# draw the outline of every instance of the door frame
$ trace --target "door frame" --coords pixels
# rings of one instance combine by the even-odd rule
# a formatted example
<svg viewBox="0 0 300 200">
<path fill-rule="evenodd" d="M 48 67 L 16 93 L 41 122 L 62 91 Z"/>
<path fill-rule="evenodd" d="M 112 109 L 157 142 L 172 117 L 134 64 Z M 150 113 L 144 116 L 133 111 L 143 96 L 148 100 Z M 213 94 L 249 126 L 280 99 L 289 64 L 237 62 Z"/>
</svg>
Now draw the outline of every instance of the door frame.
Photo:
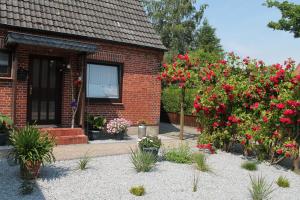
<svg viewBox="0 0 300 200">
<path fill-rule="evenodd" d="M 49 121 L 44 123 L 39 124 L 39 122 L 37 122 L 31 119 L 32 107 L 32 99 L 30 93 L 30 87 L 32 83 L 32 79 L 33 61 L 35 58 L 40 59 L 55 60 L 60 61 L 63 65 L 64 59 L 65 58 L 55 56 L 39 55 L 31 54 L 33 55 L 29 55 L 28 77 L 27 86 L 27 123 L 31 124 L 44 125 L 59 125 L 61 124 L 62 104 L 62 99 L 63 79 L 63 72 L 61 72 L 58 68 L 56 74 L 57 75 L 56 79 L 57 89 L 56 94 L 57 92 L 57 96 L 55 101 L 57 105 L 56 107 L 55 120 L 54 120 L 50 122 Z M 38 112 L 40 112 L 40 106 L 38 106 Z M 50 74 L 48 70 L 48 72 L 48 81 Z"/>
</svg>

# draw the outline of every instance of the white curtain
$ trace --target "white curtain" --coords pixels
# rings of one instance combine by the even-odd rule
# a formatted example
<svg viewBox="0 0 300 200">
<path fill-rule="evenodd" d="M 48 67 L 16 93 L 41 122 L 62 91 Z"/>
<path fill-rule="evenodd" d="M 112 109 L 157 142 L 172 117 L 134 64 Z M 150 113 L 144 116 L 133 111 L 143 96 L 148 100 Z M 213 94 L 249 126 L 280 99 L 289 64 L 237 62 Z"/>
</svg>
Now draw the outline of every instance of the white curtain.
<svg viewBox="0 0 300 200">
<path fill-rule="evenodd" d="M 95 64 L 88 64 L 87 67 L 87 97 L 94 98 L 119 98 L 119 94 L 118 75 L 118 67 L 116 66 L 110 66 Z"/>
</svg>

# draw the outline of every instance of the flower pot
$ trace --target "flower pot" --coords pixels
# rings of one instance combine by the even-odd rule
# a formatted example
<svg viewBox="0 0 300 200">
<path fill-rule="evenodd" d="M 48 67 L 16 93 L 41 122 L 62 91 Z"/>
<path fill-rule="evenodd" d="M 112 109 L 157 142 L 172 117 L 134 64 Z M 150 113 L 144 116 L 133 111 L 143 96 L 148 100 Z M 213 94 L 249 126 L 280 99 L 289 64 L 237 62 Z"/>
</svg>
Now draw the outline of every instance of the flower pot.
<svg viewBox="0 0 300 200">
<path fill-rule="evenodd" d="M 0 132 L 0 146 L 3 146 L 7 144 L 8 140 L 8 134 L 4 132 Z"/>
<path fill-rule="evenodd" d="M 21 178 L 24 179 L 30 180 L 35 179 L 38 177 L 40 170 L 41 166 L 41 162 L 37 162 L 33 163 L 33 162 L 28 161 L 24 164 L 20 164 L 20 170 Z"/>
<path fill-rule="evenodd" d="M 141 150 L 144 152 L 151 153 L 155 156 L 157 156 L 159 151 L 159 148 L 153 147 L 146 147 L 148 148 L 145 147 Z"/>
<path fill-rule="evenodd" d="M 111 135 L 109 135 L 103 130 L 91 130 L 88 132 L 88 136 L 89 140 L 103 140 L 112 138 L 109 136 Z"/>
<path fill-rule="evenodd" d="M 146 137 L 146 129 L 147 127 L 143 124 L 141 125 L 139 125 L 138 128 L 138 138 L 143 139 L 141 138 Z"/>
<path fill-rule="evenodd" d="M 124 132 L 121 132 L 115 135 L 115 139 L 118 140 L 122 140 L 126 137 L 124 136 L 127 136 L 126 131 L 122 131 Z"/>
</svg>

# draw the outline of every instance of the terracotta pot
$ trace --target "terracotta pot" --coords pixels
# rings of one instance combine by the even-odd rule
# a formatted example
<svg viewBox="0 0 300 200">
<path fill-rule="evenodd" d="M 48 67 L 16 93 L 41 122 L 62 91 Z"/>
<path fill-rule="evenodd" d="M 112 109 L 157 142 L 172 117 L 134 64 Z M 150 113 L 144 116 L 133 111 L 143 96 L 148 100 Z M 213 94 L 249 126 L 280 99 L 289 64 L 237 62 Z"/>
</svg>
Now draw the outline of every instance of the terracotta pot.
<svg viewBox="0 0 300 200">
<path fill-rule="evenodd" d="M 30 161 L 27 161 L 25 164 L 21 164 L 20 167 L 20 171 L 21 177 L 22 179 L 26 179 L 30 180 L 35 179 L 38 177 L 40 170 L 41 166 L 41 162 L 36 162 L 34 163 Z"/>
</svg>

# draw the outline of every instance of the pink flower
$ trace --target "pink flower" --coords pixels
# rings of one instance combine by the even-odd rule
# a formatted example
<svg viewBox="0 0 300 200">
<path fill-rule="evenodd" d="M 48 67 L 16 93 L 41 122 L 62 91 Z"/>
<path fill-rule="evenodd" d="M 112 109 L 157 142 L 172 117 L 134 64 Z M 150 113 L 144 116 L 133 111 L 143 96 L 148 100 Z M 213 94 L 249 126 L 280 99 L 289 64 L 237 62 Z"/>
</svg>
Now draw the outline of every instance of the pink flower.
<svg viewBox="0 0 300 200">
<path fill-rule="evenodd" d="M 257 102 L 250 106 L 250 109 L 253 109 L 251 110 L 256 109 L 259 107 L 259 102 Z"/>
</svg>

